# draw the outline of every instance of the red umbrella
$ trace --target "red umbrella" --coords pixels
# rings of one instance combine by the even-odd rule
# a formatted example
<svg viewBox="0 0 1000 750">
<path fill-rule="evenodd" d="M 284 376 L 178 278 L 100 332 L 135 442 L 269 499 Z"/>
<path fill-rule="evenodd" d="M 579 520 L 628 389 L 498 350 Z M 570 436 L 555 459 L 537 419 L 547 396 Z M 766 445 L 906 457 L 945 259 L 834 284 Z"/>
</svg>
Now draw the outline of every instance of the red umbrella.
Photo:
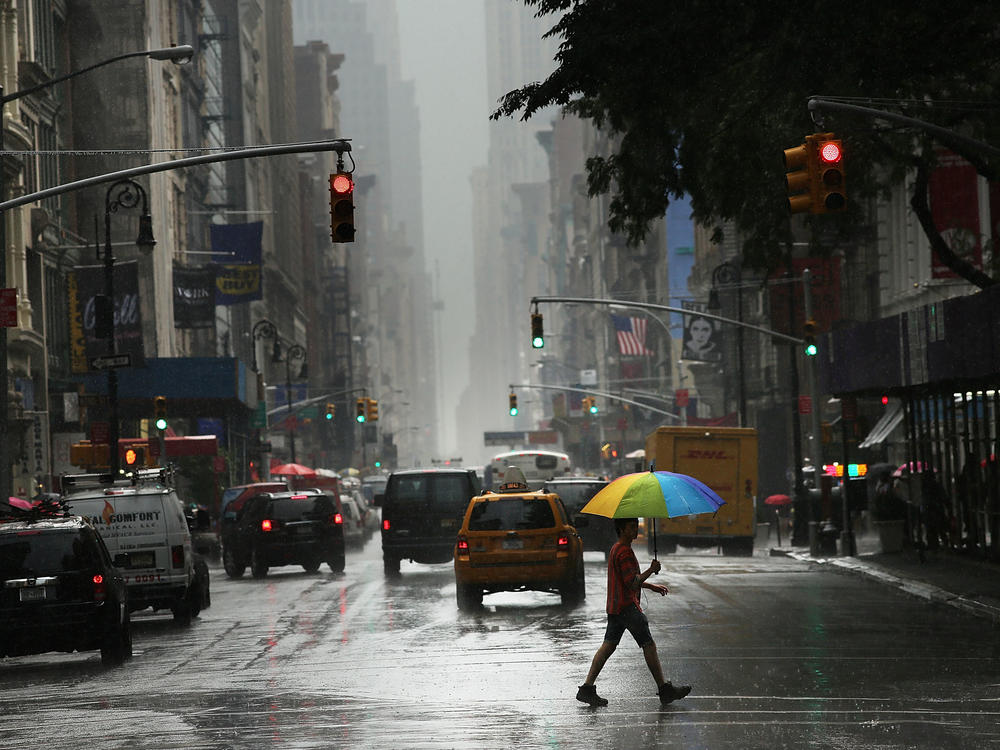
<svg viewBox="0 0 1000 750">
<path fill-rule="evenodd" d="M 783 494 L 776 494 L 767 497 L 764 501 L 765 504 L 771 506 L 782 506 L 790 504 L 793 500 L 790 496 Z"/>
<path fill-rule="evenodd" d="M 271 475 L 277 475 L 292 476 L 315 477 L 316 473 L 313 469 L 297 463 L 289 463 L 280 465 L 271 469 Z"/>
</svg>

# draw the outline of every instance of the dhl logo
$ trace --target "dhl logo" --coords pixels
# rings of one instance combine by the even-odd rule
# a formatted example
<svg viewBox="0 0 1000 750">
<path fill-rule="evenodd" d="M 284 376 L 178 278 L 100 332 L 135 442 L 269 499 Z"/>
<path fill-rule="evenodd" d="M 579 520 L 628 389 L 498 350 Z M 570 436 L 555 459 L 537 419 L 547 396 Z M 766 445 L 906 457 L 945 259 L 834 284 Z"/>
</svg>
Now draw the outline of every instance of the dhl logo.
<svg viewBox="0 0 1000 750">
<path fill-rule="evenodd" d="M 726 453 L 724 450 L 709 450 L 690 449 L 681 457 L 684 458 L 702 460 L 729 460 L 734 458 L 734 456 Z"/>
</svg>

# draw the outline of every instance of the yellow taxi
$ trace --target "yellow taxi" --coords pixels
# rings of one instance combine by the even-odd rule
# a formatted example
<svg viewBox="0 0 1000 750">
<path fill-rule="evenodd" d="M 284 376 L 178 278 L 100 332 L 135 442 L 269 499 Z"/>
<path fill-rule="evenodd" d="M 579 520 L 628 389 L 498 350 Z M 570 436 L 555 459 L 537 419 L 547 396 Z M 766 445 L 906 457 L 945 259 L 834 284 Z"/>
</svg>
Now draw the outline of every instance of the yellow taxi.
<svg viewBox="0 0 1000 750">
<path fill-rule="evenodd" d="M 522 478 L 518 479 L 505 475 L 505 482 L 497 492 L 489 492 L 472 498 L 466 510 L 456 542 L 454 556 L 457 605 L 462 611 L 481 605 L 484 594 L 502 591 L 546 591 L 560 594 L 564 604 L 577 604 L 585 598 L 582 540 L 570 522 L 567 511 L 558 495 L 540 490 L 531 492 Z"/>
</svg>

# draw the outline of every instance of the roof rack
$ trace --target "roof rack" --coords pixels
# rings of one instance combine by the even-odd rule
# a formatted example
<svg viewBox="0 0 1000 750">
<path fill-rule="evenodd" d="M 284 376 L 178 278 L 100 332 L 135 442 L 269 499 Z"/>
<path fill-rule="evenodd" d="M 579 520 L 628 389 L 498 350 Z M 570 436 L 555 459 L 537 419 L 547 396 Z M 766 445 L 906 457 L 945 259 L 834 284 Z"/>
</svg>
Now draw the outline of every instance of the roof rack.
<svg viewBox="0 0 1000 750">
<path fill-rule="evenodd" d="M 110 472 L 98 473 L 71 474 L 62 476 L 62 486 L 65 493 L 91 488 L 136 486 L 154 484 L 160 484 L 167 487 L 172 486 L 175 470 L 173 465 L 166 467 L 147 469 L 140 469 L 130 473 L 116 476 Z"/>
</svg>

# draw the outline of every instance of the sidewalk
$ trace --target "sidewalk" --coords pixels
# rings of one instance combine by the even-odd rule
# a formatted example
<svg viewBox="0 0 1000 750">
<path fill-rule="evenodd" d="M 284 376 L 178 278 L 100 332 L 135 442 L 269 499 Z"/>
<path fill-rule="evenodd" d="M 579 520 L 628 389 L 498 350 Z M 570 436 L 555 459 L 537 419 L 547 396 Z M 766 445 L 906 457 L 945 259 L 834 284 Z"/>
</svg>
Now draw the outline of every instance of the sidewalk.
<svg viewBox="0 0 1000 750">
<path fill-rule="evenodd" d="M 849 572 L 866 576 L 929 601 L 954 607 L 1000 626 L 1000 564 L 969 558 L 958 553 L 942 550 L 925 552 L 922 562 L 916 550 L 908 549 L 898 553 L 880 553 L 877 535 L 857 537 L 856 543 L 858 555 L 854 557 L 812 557 L 807 547 L 771 547 L 771 555 L 784 555 L 815 563 L 832 565 Z"/>
</svg>

